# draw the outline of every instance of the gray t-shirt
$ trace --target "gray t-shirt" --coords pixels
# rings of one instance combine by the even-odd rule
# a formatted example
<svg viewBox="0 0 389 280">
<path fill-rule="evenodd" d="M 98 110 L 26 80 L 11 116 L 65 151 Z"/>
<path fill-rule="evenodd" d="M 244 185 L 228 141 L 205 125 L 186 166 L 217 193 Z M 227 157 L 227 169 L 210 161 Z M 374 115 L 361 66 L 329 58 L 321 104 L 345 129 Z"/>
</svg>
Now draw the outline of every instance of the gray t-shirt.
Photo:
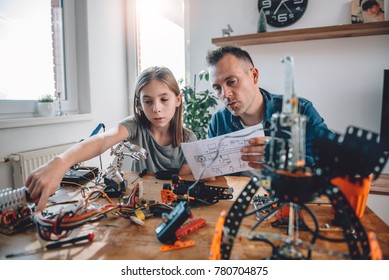
<svg viewBox="0 0 389 280">
<path fill-rule="evenodd" d="M 126 127 L 130 135 L 128 139 L 130 143 L 135 144 L 145 149 L 150 153 L 146 160 L 137 161 L 127 157 L 130 161 L 124 161 L 122 168 L 124 170 L 128 170 L 137 172 L 141 172 L 143 169 L 147 168 L 149 172 L 155 173 L 159 171 L 175 169 L 180 169 L 181 167 L 186 161 L 183 153 L 181 147 L 173 147 L 172 145 L 164 146 L 160 146 L 154 139 L 148 129 L 138 123 L 134 115 L 130 115 L 118 123 Z M 190 142 L 198 140 L 191 130 L 184 128 L 184 142 Z"/>
</svg>

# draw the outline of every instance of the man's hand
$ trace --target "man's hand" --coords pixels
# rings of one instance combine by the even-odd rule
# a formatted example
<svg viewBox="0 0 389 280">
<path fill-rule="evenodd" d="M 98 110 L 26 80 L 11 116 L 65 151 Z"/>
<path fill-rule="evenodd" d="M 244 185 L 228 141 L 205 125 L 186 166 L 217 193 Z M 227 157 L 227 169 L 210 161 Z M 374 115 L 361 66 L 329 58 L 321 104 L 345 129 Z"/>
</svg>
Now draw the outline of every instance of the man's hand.
<svg viewBox="0 0 389 280">
<path fill-rule="evenodd" d="M 241 159 L 244 161 L 248 161 L 248 165 L 253 168 L 257 169 L 261 169 L 262 167 L 262 161 L 265 148 L 266 139 L 271 138 L 266 136 L 261 136 L 263 137 L 256 137 L 250 138 L 248 142 L 250 146 L 243 147 L 241 150 L 242 154 Z"/>
</svg>

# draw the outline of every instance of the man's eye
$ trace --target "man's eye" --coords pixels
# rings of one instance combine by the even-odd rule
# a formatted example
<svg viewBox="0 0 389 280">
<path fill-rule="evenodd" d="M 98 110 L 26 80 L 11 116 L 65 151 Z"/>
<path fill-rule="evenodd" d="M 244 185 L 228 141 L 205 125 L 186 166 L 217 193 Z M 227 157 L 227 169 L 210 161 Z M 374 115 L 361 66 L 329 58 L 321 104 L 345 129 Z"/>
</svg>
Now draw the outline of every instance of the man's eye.
<svg viewBox="0 0 389 280">
<path fill-rule="evenodd" d="M 232 79 L 228 81 L 228 85 L 231 86 L 235 85 L 237 81 L 236 79 Z"/>
<path fill-rule="evenodd" d="M 215 92 L 215 93 L 219 94 L 221 91 L 221 87 L 216 86 L 214 87 L 213 88 Z"/>
</svg>

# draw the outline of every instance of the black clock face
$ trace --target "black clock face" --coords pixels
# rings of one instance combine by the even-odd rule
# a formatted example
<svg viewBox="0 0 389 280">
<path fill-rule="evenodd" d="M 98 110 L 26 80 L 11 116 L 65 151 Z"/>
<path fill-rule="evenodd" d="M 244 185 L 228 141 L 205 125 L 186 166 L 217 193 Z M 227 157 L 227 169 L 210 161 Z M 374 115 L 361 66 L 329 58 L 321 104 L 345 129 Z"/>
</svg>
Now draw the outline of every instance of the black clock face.
<svg viewBox="0 0 389 280">
<path fill-rule="evenodd" d="M 268 24 L 274 27 L 283 27 L 288 26 L 294 23 L 301 18 L 305 11 L 307 7 L 308 0 L 258 0 L 258 10 L 264 9 L 263 10 L 266 16 L 267 24 Z"/>
</svg>

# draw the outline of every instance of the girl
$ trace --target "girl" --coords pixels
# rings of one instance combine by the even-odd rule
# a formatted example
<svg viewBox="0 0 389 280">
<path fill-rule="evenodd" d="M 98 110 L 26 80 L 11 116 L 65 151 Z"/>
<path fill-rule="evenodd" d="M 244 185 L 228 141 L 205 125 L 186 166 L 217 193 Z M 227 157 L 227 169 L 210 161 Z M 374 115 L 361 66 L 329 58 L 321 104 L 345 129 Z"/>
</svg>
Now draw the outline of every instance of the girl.
<svg viewBox="0 0 389 280">
<path fill-rule="evenodd" d="M 181 142 L 189 142 L 197 140 L 193 132 L 183 127 L 182 122 L 182 95 L 172 72 L 164 67 L 151 67 L 142 72 L 136 85 L 134 99 L 134 110 L 135 114 L 124 119 L 117 125 L 103 133 L 95 135 L 75 145 L 66 151 L 32 172 L 26 182 L 30 196 L 37 206 L 37 212 L 43 211 L 49 196 L 55 192 L 65 174 L 74 164 L 85 161 L 97 156 L 113 146 L 126 139 L 133 143 L 146 149 L 149 153 L 149 157 L 145 160 L 134 162 L 131 167 L 131 171 L 140 171 L 145 168 L 152 172 L 170 169 L 180 169 L 181 175 L 190 173 L 190 168 L 186 163 L 180 146 Z"/>
</svg>

